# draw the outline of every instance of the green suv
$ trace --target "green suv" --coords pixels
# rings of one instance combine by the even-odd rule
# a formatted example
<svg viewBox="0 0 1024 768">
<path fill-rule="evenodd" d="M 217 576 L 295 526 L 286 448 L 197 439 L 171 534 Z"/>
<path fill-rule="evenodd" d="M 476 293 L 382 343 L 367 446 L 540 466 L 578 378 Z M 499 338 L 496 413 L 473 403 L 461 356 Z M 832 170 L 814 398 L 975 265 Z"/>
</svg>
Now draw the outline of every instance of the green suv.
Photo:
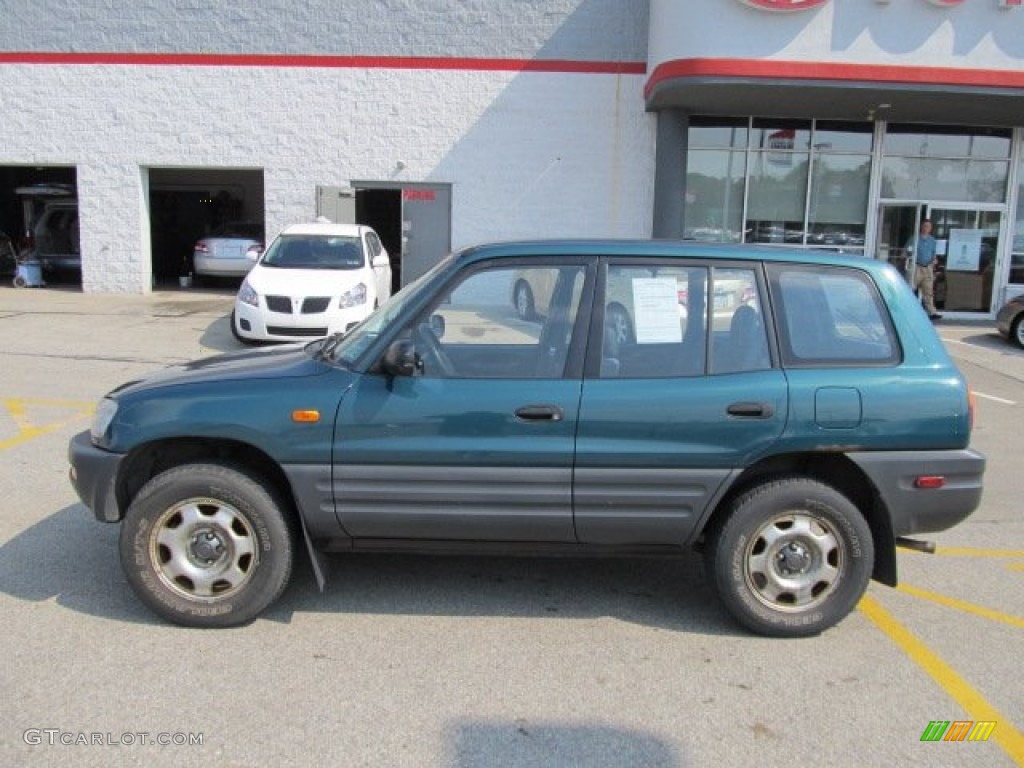
<svg viewBox="0 0 1024 768">
<path fill-rule="evenodd" d="M 100 521 L 121 522 L 120 555 L 129 582 L 148 607 L 175 623 L 208 628 L 252 621 L 284 591 L 303 541 L 322 587 L 324 552 L 381 551 L 643 554 L 704 553 L 711 581 L 734 618 L 756 633 L 787 637 L 816 634 L 852 611 L 872 578 L 894 586 L 898 538 L 943 530 L 965 519 L 980 504 L 985 458 L 968 447 L 973 413 L 968 388 L 901 275 L 885 263 L 827 253 L 666 242 L 552 241 L 486 245 L 451 255 L 348 333 L 308 343 L 208 358 L 123 385 L 101 400 L 92 429 L 74 437 L 69 448 L 74 488 Z M 524 275 L 545 288 L 545 301 L 524 314 L 512 298 Z"/>
</svg>

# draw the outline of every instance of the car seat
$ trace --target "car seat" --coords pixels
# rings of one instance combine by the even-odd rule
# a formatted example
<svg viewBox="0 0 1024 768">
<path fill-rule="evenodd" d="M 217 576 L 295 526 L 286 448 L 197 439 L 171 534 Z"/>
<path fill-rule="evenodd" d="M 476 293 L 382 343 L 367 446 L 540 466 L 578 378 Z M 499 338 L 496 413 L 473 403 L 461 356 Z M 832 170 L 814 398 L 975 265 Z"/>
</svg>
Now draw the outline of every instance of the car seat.
<svg viewBox="0 0 1024 768">
<path fill-rule="evenodd" d="M 718 367 L 721 372 L 732 372 L 764 369 L 768 366 L 767 341 L 760 313 L 753 307 L 745 304 L 739 307 L 734 314 L 730 324 L 728 352 L 723 366 Z"/>
</svg>

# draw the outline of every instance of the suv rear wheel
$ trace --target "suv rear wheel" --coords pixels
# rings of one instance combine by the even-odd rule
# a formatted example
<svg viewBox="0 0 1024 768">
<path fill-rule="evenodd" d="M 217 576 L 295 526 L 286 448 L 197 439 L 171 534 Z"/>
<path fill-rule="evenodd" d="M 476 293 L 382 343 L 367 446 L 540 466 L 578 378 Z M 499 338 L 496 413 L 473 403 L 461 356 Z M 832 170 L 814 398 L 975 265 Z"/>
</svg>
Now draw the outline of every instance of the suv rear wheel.
<svg viewBox="0 0 1024 768">
<path fill-rule="evenodd" d="M 873 544 L 868 524 L 850 500 L 825 483 L 807 478 L 792 477 L 761 484 L 736 498 L 719 528 L 713 533 L 707 553 L 709 575 L 726 607 L 740 623 L 761 635 L 795 637 L 814 635 L 836 624 L 854 608 L 867 587 L 874 561 Z"/>
<path fill-rule="evenodd" d="M 174 623 L 196 627 L 223 627 L 249 623 L 282 593 L 291 575 L 293 556 L 292 535 L 276 492 L 238 467 L 214 463 L 196 463 L 165 470 L 145 484 L 127 510 L 120 534 L 120 553 L 123 568 L 134 591 L 152 610 Z"/>
</svg>

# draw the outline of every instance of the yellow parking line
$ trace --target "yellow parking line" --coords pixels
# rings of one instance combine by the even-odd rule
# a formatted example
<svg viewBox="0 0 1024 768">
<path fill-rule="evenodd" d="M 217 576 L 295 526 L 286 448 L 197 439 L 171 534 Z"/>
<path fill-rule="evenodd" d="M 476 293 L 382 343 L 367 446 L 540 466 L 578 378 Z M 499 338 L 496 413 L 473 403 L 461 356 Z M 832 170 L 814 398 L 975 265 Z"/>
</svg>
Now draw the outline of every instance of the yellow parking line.
<svg viewBox="0 0 1024 768">
<path fill-rule="evenodd" d="M 1005 566 L 1010 570 L 1017 570 L 1024 571 L 1024 563 L 1019 564 L 1012 564 Z"/>
<path fill-rule="evenodd" d="M 12 437 L 0 440 L 0 450 L 5 450 L 51 432 L 82 419 L 90 417 L 95 409 L 95 404 L 79 401 L 37 398 L 21 399 L 5 398 L 0 402 L 7 411 L 18 430 L 17 434 Z M 70 417 L 42 425 L 37 425 L 31 422 L 28 415 L 28 407 L 65 407 L 75 409 L 75 413 Z"/>
<path fill-rule="evenodd" d="M 859 605 L 859 610 L 900 648 L 905 654 L 928 674 L 967 714 L 970 719 L 997 723 L 991 737 L 1009 756 L 1016 765 L 1024 768 L 1024 737 L 1005 716 L 996 709 L 950 666 L 900 623 L 873 598 L 865 595 Z"/>
<path fill-rule="evenodd" d="M 948 607 L 995 621 L 1024 629 L 1024 619 L 1019 618 L 992 610 L 950 597 L 901 583 L 897 588 L 901 592 Z"/>
</svg>

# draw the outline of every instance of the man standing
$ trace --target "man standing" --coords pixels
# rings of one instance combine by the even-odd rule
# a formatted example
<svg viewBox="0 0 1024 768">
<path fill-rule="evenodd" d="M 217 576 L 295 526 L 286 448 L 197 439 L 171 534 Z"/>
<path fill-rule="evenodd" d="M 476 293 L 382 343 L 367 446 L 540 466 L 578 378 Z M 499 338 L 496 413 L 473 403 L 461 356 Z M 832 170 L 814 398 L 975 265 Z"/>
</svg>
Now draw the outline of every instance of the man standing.
<svg viewBox="0 0 1024 768">
<path fill-rule="evenodd" d="M 932 223 L 930 219 L 925 219 L 921 222 L 920 233 L 907 244 L 908 259 L 911 272 L 911 287 L 921 297 L 926 311 L 932 320 L 939 320 L 942 316 L 937 312 L 934 302 L 934 269 L 936 253 L 936 241 L 932 234 Z"/>
</svg>

